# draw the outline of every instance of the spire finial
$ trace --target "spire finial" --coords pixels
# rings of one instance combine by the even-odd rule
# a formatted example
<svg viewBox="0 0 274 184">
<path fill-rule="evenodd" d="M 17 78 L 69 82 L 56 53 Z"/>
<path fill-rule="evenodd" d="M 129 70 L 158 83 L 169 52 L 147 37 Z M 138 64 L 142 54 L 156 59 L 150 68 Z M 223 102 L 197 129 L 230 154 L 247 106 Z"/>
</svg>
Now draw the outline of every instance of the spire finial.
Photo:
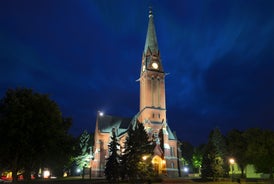
<svg viewBox="0 0 274 184">
<path fill-rule="evenodd" d="M 147 33 L 145 46 L 144 51 L 144 53 L 146 53 L 148 48 L 153 52 L 158 52 L 158 47 L 156 35 L 154 24 L 153 16 L 152 12 L 152 8 L 150 6 L 149 9 L 149 20 Z"/>
<path fill-rule="evenodd" d="M 152 16 L 153 17 L 152 7 L 150 5 L 149 10 L 149 18 Z"/>
</svg>

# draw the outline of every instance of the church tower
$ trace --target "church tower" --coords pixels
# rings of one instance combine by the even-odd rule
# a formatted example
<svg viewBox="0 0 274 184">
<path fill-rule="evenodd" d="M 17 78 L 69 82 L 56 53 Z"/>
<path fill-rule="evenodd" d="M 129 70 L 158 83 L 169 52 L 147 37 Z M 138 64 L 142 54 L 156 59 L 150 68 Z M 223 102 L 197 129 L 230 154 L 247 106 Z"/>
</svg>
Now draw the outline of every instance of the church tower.
<svg viewBox="0 0 274 184">
<path fill-rule="evenodd" d="M 160 55 L 156 34 L 153 16 L 151 9 L 149 12 L 149 20 L 147 33 L 145 45 L 142 57 L 140 76 L 140 109 L 138 118 L 139 122 L 143 123 L 146 130 L 149 136 L 156 142 L 156 146 L 154 150 L 154 153 L 152 161 L 154 166 L 154 170 L 160 174 L 166 174 L 170 176 L 178 176 L 179 168 L 178 159 L 177 144 L 177 140 L 176 136 L 172 133 L 167 124 L 166 113 L 166 106 L 165 83 L 165 74 Z"/>
<path fill-rule="evenodd" d="M 176 135 L 171 130 L 168 125 L 166 117 L 166 106 L 165 83 L 165 74 L 161 59 L 157 41 L 157 40 L 152 11 L 150 9 L 149 14 L 149 21 L 144 50 L 142 56 L 141 68 L 139 81 L 140 83 L 140 111 L 132 118 L 127 118 L 109 115 L 102 115 L 98 113 L 96 121 L 96 125 L 94 137 L 93 158 L 90 164 L 93 176 L 104 176 L 104 169 L 109 153 L 108 146 L 111 139 L 112 132 L 115 131 L 123 148 L 129 127 L 138 121 L 143 124 L 149 136 L 155 143 L 154 153 L 151 157 L 154 170 L 157 174 L 171 177 L 180 175 L 181 171 L 179 161 L 180 153 L 178 148 Z"/>
<path fill-rule="evenodd" d="M 156 34 L 153 17 L 152 11 L 150 9 L 149 15 L 149 19 L 148 28 L 147 32 L 146 39 L 142 60 L 140 76 L 140 113 L 139 120 L 142 122 L 149 120 L 152 122 L 156 122 L 159 124 L 163 124 L 166 120 L 166 112 L 165 89 L 165 75 L 160 56 L 160 52 L 159 52 Z"/>
</svg>

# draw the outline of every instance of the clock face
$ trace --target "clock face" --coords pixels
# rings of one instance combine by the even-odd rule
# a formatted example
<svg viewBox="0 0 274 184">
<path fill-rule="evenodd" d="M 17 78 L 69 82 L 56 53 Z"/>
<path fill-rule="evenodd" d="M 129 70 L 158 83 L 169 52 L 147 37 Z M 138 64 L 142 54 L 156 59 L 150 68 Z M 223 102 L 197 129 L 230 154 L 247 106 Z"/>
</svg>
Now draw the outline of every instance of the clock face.
<svg viewBox="0 0 274 184">
<path fill-rule="evenodd" d="M 153 69 L 158 69 L 158 64 L 155 62 L 153 62 L 152 65 Z"/>
</svg>

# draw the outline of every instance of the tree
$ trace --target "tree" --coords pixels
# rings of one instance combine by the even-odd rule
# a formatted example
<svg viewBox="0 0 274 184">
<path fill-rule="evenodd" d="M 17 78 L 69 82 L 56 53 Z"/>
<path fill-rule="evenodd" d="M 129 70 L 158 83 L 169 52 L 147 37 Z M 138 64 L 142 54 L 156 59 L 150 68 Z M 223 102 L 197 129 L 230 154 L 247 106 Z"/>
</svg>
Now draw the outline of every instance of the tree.
<svg viewBox="0 0 274 184">
<path fill-rule="evenodd" d="M 78 167 L 82 168 L 82 179 L 84 179 L 85 171 L 85 169 L 89 164 L 91 157 L 91 150 L 90 139 L 90 135 L 85 129 L 84 131 L 81 135 L 79 139 L 79 146 L 80 152 L 78 156 L 73 160 L 75 160 Z"/>
<path fill-rule="evenodd" d="M 109 156 L 107 159 L 106 165 L 105 172 L 106 177 L 110 184 L 111 183 L 119 183 L 120 169 L 120 157 L 118 153 L 118 148 L 120 148 L 120 144 L 118 143 L 116 135 L 115 130 L 112 131 L 111 141 L 109 145 L 108 144 L 109 150 Z"/>
<path fill-rule="evenodd" d="M 251 163 L 252 165 L 253 163 L 255 167 L 257 172 L 265 172 L 270 174 L 270 178 L 273 178 L 274 159 L 274 132 L 270 130 L 263 130 L 256 128 L 252 128 L 247 130 L 244 132 L 247 142 L 248 140 L 247 152 L 246 150 L 247 157 Z"/>
<path fill-rule="evenodd" d="M 209 141 L 206 145 L 205 150 L 203 154 L 202 160 L 201 171 L 201 175 L 203 179 L 209 178 L 213 177 L 214 173 L 213 169 L 212 164 L 214 161 L 215 156 L 216 154 L 215 149 L 212 143 L 210 142 Z"/>
<path fill-rule="evenodd" d="M 194 172 L 199 172 L 197 173 L 201 174 L 202 158 L 203 158 L 204 145 L 200 145 L 199 147 L 194 148 L 194 149 L 191 161 L 194 169 Z"/>
<path fill-rule="evenodd" d="M 225 161 L 227 157 L 226 145 L 225 140 L 223 136 L 218 128 L 216 128 L 210 133 L 209 140 L 209 141 L 206 147 L 205 152 L 203 156 L 203 160 L 201 172 L 202 172 L 202 177 L 206 178 L 209 177 L 213 177 L 213 180 L 217 179 L 220 177 L 224 176 L 227 172 L 229 168 L 228 163 L 225 162 Z"/>
<path fill-rule="evenodd" d="M 16 89 L 9 89 L 1 100 L 0 103 L 0 120 L 1 124 L 0 135 L 0 139 L 5 141 L 5 146 L 0 146 L 0 161 L 5 168 L 12 171 L 13 181 L 17 181 L 17 172 L 20 170 L 25 172 L 27 179 L 30 179 L 30 172 L 37 169 L 39 167 L 43 167 L 48 166 L 53 167 L 54 163 L 50 162 L 52 159 L 66 161 L 67 157 L 63 157 L 65 153 L 69 155 L 70 149 L 66 147 L 66 144 L 71 141 L 71 137 L 68 132 L 72 122 L 64 120 L 58 106 L 54 101 L 50 100 L 48 95 L 44 95 L 33 92 L 33 90 L 24 88 L 18 88 Z"/>
<path fill-rule="evenodd" d="M 238 130 L 234 129 L 230 131 L 229 131 L 226 137 L 227 137 L 228 147 L 229 156 L 235 159 L 237 163 L 241 170 L 241 177 L 244 177 L 244 170 L 248 162 L 246 155 L 246 152 L 248 143 L 245 137 L 244 138 L 244 133 Z"/>
<path fill-rule="evenodd" d="M 57 148 L 53 145 L 48 148 L 51 149 L 48 154 L 44 161 L 44 167 L 50 168 L 51 169 L 51 173 L 58 177 L 62 177 L 64 173 L 64 171 L 68 171 L 69 170 L 72 163 L 72 158 L 76 155 L 75 148 L 74 150 L 76 143 L 76 138 L 69 134 L 68 133 L 62 136 L 60 131 L 59 137 L 60 136 L 56 141 L 58 142 L 53 142 L 54 145 L 55 143 L 58 147 Z M 72 123 L 72 119 L 70 118 L 62 118 L 62 120 L 63 124 L 69 126 L 69 127 L 65 128 L 68 130 L 70 126 Z M 56 154 L 56 150 L 58 150 L 59 154 Z"/>
<path fill-rule="evenodd" d="M 151 157 L 153 153 L 153 148 L 152 141 L 150 141 L 146 131 L 145 130 L 143 124 L 137 121 L 136 124 L 131 126 L 128 131 L 128 135 L 126 139 L 124 151 L 121 158 L 122 158 L 122 170 L 124 170 L 124 173 L 122 173 L 122 178 L 123 178 L 125 174 L 129 179 L 131 183 L 135 183 L 137 179 L 137 178 L 146 179 L 152 175 L 152 171 Z"/>
</svg>

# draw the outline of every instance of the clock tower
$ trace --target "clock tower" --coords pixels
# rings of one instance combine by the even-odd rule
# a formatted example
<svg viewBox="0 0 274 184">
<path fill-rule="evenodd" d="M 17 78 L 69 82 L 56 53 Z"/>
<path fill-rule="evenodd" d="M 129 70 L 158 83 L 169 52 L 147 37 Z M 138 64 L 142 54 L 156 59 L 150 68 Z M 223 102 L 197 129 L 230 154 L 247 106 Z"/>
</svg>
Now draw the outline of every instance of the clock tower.
<svg viewBox="0 0 274 184">
<path fill-rule="evenodd" d="M 158 47 L 157 39 L 156 34 L 153 17 L 152 11 L 150 9 L 149 15 L 149 19 L 148 28 L 147 32 L 146 39 L 142 60 L 140 76 L 140 110 L 139 121 L 144 123 L 148 121 L 158 126 L 151 126 L 153 132 L 158 131 L 162 126 L 165 121 L 166 123 L 166 112 L 165 89 L 165 75 L 161 60 L 160 53 Z"/>
<path fill-rule="evenodd" d="M 165 74 L 162 63 L 158 46 L 152 11 L 150 9 L 149 14 L 149 20 L 144 51 L 143 51 L 140 75 L 140 109 L 138 114 L 138 118 L 139 122 L 143 124 L 149 136 L 155 143 L 154 154 L 152 160 L 153 166 L 156 173 L 171 176 L 178 176 L 178 173 L 180 173 L 180 168 L 178 158 L 180 150 L 178 148 L 176 135 L 172 132 L 168 126 L 166 115 L 166 106 L 165 83 Z"/>
<path fill-rule="evenodd" d="M 138 122 L 143 124 L 150 139 L 154 141 L 155 145 L 153 152 L 153 155 L 150 155 L 154 170 L 157 175 L 162 175 L 171 177 L 178 176 L 181 171 L 179 161 L 180 155 L 180 150 L 178 147 L 178 141 L 175 133 L 169 128 L 166 116 L 166 106 L 165 83 L 165 74 L 162 63 L 158 46 L 154 23 L 152 11 L 150 9 L 149 14 L 149 21 L 144 50 L 142 56 L 142 58 L 139 83 L 140 81 L 140 108 L 138 113 L 132 118 L 124 118 L 115 116 L 98 114 L 96 121 L 96 125 L 94 137 L 94 158 L 91 162 L 92 171 L 94 176 L 102 176 L 104 173 L 104 169 L 109 153 L 108 145 L 111 140 L 112 132 L 115 130 L 121 146 L 121 152 L 125 142 L 127 136 L 127 132 L 131 126 L 133 126 Z"/>
</svg>

